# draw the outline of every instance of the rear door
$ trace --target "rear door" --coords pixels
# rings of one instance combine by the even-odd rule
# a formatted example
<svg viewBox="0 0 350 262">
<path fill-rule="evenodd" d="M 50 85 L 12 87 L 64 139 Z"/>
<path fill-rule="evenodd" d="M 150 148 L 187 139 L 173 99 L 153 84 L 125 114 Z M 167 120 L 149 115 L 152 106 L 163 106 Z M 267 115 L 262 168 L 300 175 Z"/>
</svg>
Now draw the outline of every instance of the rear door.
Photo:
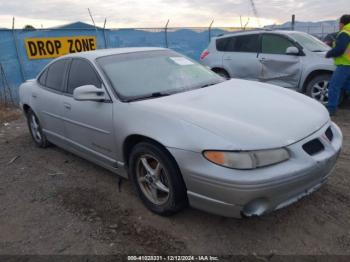
<svg viewBox="0 0 350 262">
<path fill-rule="evenodd" d="M 285 36 L 276 34 L 268 33 L 263 33 L 261 41 L 261 52 L 258 57 L 262 68 L 260 72 L 259 80 L 268 83 L 277 85 L 288 88 L 297 88 L 300 80 L 302 67 L 301 62 L 300 56 L 296 55 L 287 55 L 286 52 L 287 48 L 290 47 L 295 46 L 291 40 Z"/>
<path fill-rule="evenodd" d="M 61 59 L 51 64 L 48 68 L 46 68 L 43 72 L 38 79 L 38 83 L 41 88 L 36 92 L 32 93 L 32 102 L 37 113 L 42 126 L 44 131 L 48 137 L 51 142 L 61 142 L 64 135 L 63 113 L 63 109 L 61 106 L 63 95 L 64 84 L 67 70 L 69 62 L 69 59 Z"/>
<path fill-rule="evenodd" d="M 229 70 L 229 73 L 232 78 L 238 78 L 250 80 L 258 80 L 261 69 L 261 63 L 259 63 L 257 56 L 258 56 L 259 46 L 259 34 L 246 34 L 248 35 L 233 36 L 229 38 L 226 46 L 225 47 L 225 52 L 223 58 L 223 64 L 225 69 Z"/>
<path fill-rule="evenodd" d="M 104 88 L 101 79 L 91 63 L 87 59 L 76 58 L 72 60 L 68 76 L 66 93 L 61 104 L 64 111 L 65 121 L 65 127 L 66 135 L 70 142 L 73 148 L 98 161 L 108 165 L 116 165 L 115 158 L 115 148 L 113 116 L 113 105 L 112 100 L 102 102 L 90 101 L 78 101 L 73 98 L 74 89 L 80 86 L 87 85 L 93 85 L 99 88 Z"/>
</svg>

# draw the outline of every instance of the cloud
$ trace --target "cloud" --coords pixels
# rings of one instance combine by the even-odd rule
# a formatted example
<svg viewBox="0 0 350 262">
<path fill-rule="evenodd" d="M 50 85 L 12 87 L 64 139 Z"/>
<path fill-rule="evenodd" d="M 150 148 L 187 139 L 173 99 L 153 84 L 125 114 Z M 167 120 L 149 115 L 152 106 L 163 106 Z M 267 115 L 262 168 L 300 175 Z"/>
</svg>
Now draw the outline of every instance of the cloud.
<svg viewBox="0 0 350 262">
<path fill-rule="evenodd" d="M 11 22 L 7 19 L 12 16 L 16 17 L 19 24 L 23 23 L 26 21 L 36 24 L 52 25 L 61 21 L 68 22 L 80 21 L 91 22 L 87 10 L 88 6 L 92 11 L 96 22 L 99 25 L 103 24 L 104 19 L 107 18 L 107 26 L 112 27 L 162 27 L 169 18 L 172 26 L 207 26 L 213 18 L 216 26 L 237 26 L 240 15 L 244 17 L 246 22 L 246 17 L 255 17 L 249 0 L 220 0 L 216 1 L 208 0 L 149 0 L 145 1 L 137 0 L 106 0 L 102 1 L 92 0 L 29 0 L 12 0 L 10 1 L 2 1 L 0 11 L 0 27 L 4 25 L 8 27 Z M 283 22 L 289 20 L 292 14 L 296 14 L 298 20 L 303 20 L 312 21 L 334 19 L 340 17 L 345 9 L 349 6 L 348 0 L 254 0 L 255 4 L 260 20 L 262 24 L 278 22 Z M 258 21 L 251 19 L 251 24 Z"/>
</svg>

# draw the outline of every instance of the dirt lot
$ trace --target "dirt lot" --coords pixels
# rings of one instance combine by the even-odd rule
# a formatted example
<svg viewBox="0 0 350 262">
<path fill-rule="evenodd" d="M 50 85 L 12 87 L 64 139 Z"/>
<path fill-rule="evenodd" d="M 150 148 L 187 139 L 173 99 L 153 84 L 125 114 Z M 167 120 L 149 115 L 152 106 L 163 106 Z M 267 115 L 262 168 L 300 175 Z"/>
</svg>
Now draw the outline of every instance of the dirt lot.
<svg viewBox="0 0 350 262">
<path fill-rule="evenodd" d="M 189 208 L 181 213 L 169 218 L 159 217 L 149 212 L 136 197 L 129 182 L 124 181 L 118 189 L 118 176 L 56 147 L 51 147 L 45 150 L 35 147 L 31 139 L 23 117 L 8 123 L 3 121 L 0 130 L 0 254 L 184 254 L 210 254 L 214 255 L 235 254 L 350 254 L 350 109 L 342 109 L 334 119 L 344 131 L 344 149 L 334 174 L 326 185 L 312 195 L 289 207 L 264 217 L 245 220 L 230 219 L 212 215 Z"/>
</svg>

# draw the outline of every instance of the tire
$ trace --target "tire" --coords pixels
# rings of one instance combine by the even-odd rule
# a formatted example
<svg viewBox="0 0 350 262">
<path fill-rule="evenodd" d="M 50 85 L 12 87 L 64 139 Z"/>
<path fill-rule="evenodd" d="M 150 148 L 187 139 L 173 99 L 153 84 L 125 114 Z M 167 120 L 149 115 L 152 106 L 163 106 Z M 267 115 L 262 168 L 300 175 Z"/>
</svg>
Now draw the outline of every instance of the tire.
<svg viewBox="0 0 350 262">
<path fill-rule="evenodd" d="M 310 80 L 306 88 L 306 94 L 312 98 L 320 102 L 325 106 L 327 106 L 328 102 L 328 88 L 329 82 L 331 78 L 331 74 L 323 74 L 316 76 Z M 342 105 L 345 100 L 345 93 L 343 90 L 340 95 L 338 105 Z M 320 95 L 315 95 L 316 90 L 320 91 Z"/>
<path fill-rule="evenodd" d="M 36 145 L 37 146 L 41 148 L 45 148 L 49 146 L 49 143 L 45 135 L 42 131 L 42 129 L 39 121 L 37 117 L 34 112 L 30 109 L 29 109 L 26 114 L 27 118 L 28 127 L 33 140 Z"/>
<path fill-rule="evenodd" d="M 328 102 L 328 87 L 331 76 L 330 74 L 321 74 L 312 78 L 307 85 L 306 90 L 306 94 L 310 97 L 318 101 L 324 105 L 327 106 Z"/>
<path fill-rule="evenodd" d="M 224 78 L 224 79 L 229 80 L 230 78 L 230 77 L 227 71 L 223 69 L 217 69 L 213 70 L 214 72 Z"/>
<path fill-rule="evenodd" d="M 158 215 L 167 216 L 174 214 L 186 207 L 188 202 L 187 197 L 187 191 L 179 169 L 177 165 L 168 152 L 160 146 L 149 142 L 141 142 L 133 148 L 129 158 L 129 176 L 135 190 L 142 201 L 147 208 Z"/>
</svg>

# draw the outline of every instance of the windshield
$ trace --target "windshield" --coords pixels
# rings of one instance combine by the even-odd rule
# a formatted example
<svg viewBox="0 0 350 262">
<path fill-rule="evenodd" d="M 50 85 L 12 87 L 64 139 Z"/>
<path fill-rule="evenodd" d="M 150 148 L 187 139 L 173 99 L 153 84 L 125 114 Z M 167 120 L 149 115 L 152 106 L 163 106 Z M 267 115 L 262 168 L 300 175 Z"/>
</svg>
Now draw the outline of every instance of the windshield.
<svg viewBox="0 0 350 262">
<path fill-rule="evenodd" d="M 114 55 L 98 58 L 97 62 L 101 67 L 113 87 L 122 100 L 132 100 L 153 97 L 158 97 L 175 93 L 183 92 L 197 88 L 219 83 L 225 80 L 205 67 L 192 60 L 172 51 L 165 50 L 163 51 L 151 51 Z"/>
<path fill-rule="evenodd" d="M 291 36 L 303 47 L 312 52 L 325 52 L 331 49 L 330 48 L 330 47 L 315 37 L 311 35 L 304 33 L 299 33 L 301 32 L 297 33 L 291 33 Z"/>
</svg>

